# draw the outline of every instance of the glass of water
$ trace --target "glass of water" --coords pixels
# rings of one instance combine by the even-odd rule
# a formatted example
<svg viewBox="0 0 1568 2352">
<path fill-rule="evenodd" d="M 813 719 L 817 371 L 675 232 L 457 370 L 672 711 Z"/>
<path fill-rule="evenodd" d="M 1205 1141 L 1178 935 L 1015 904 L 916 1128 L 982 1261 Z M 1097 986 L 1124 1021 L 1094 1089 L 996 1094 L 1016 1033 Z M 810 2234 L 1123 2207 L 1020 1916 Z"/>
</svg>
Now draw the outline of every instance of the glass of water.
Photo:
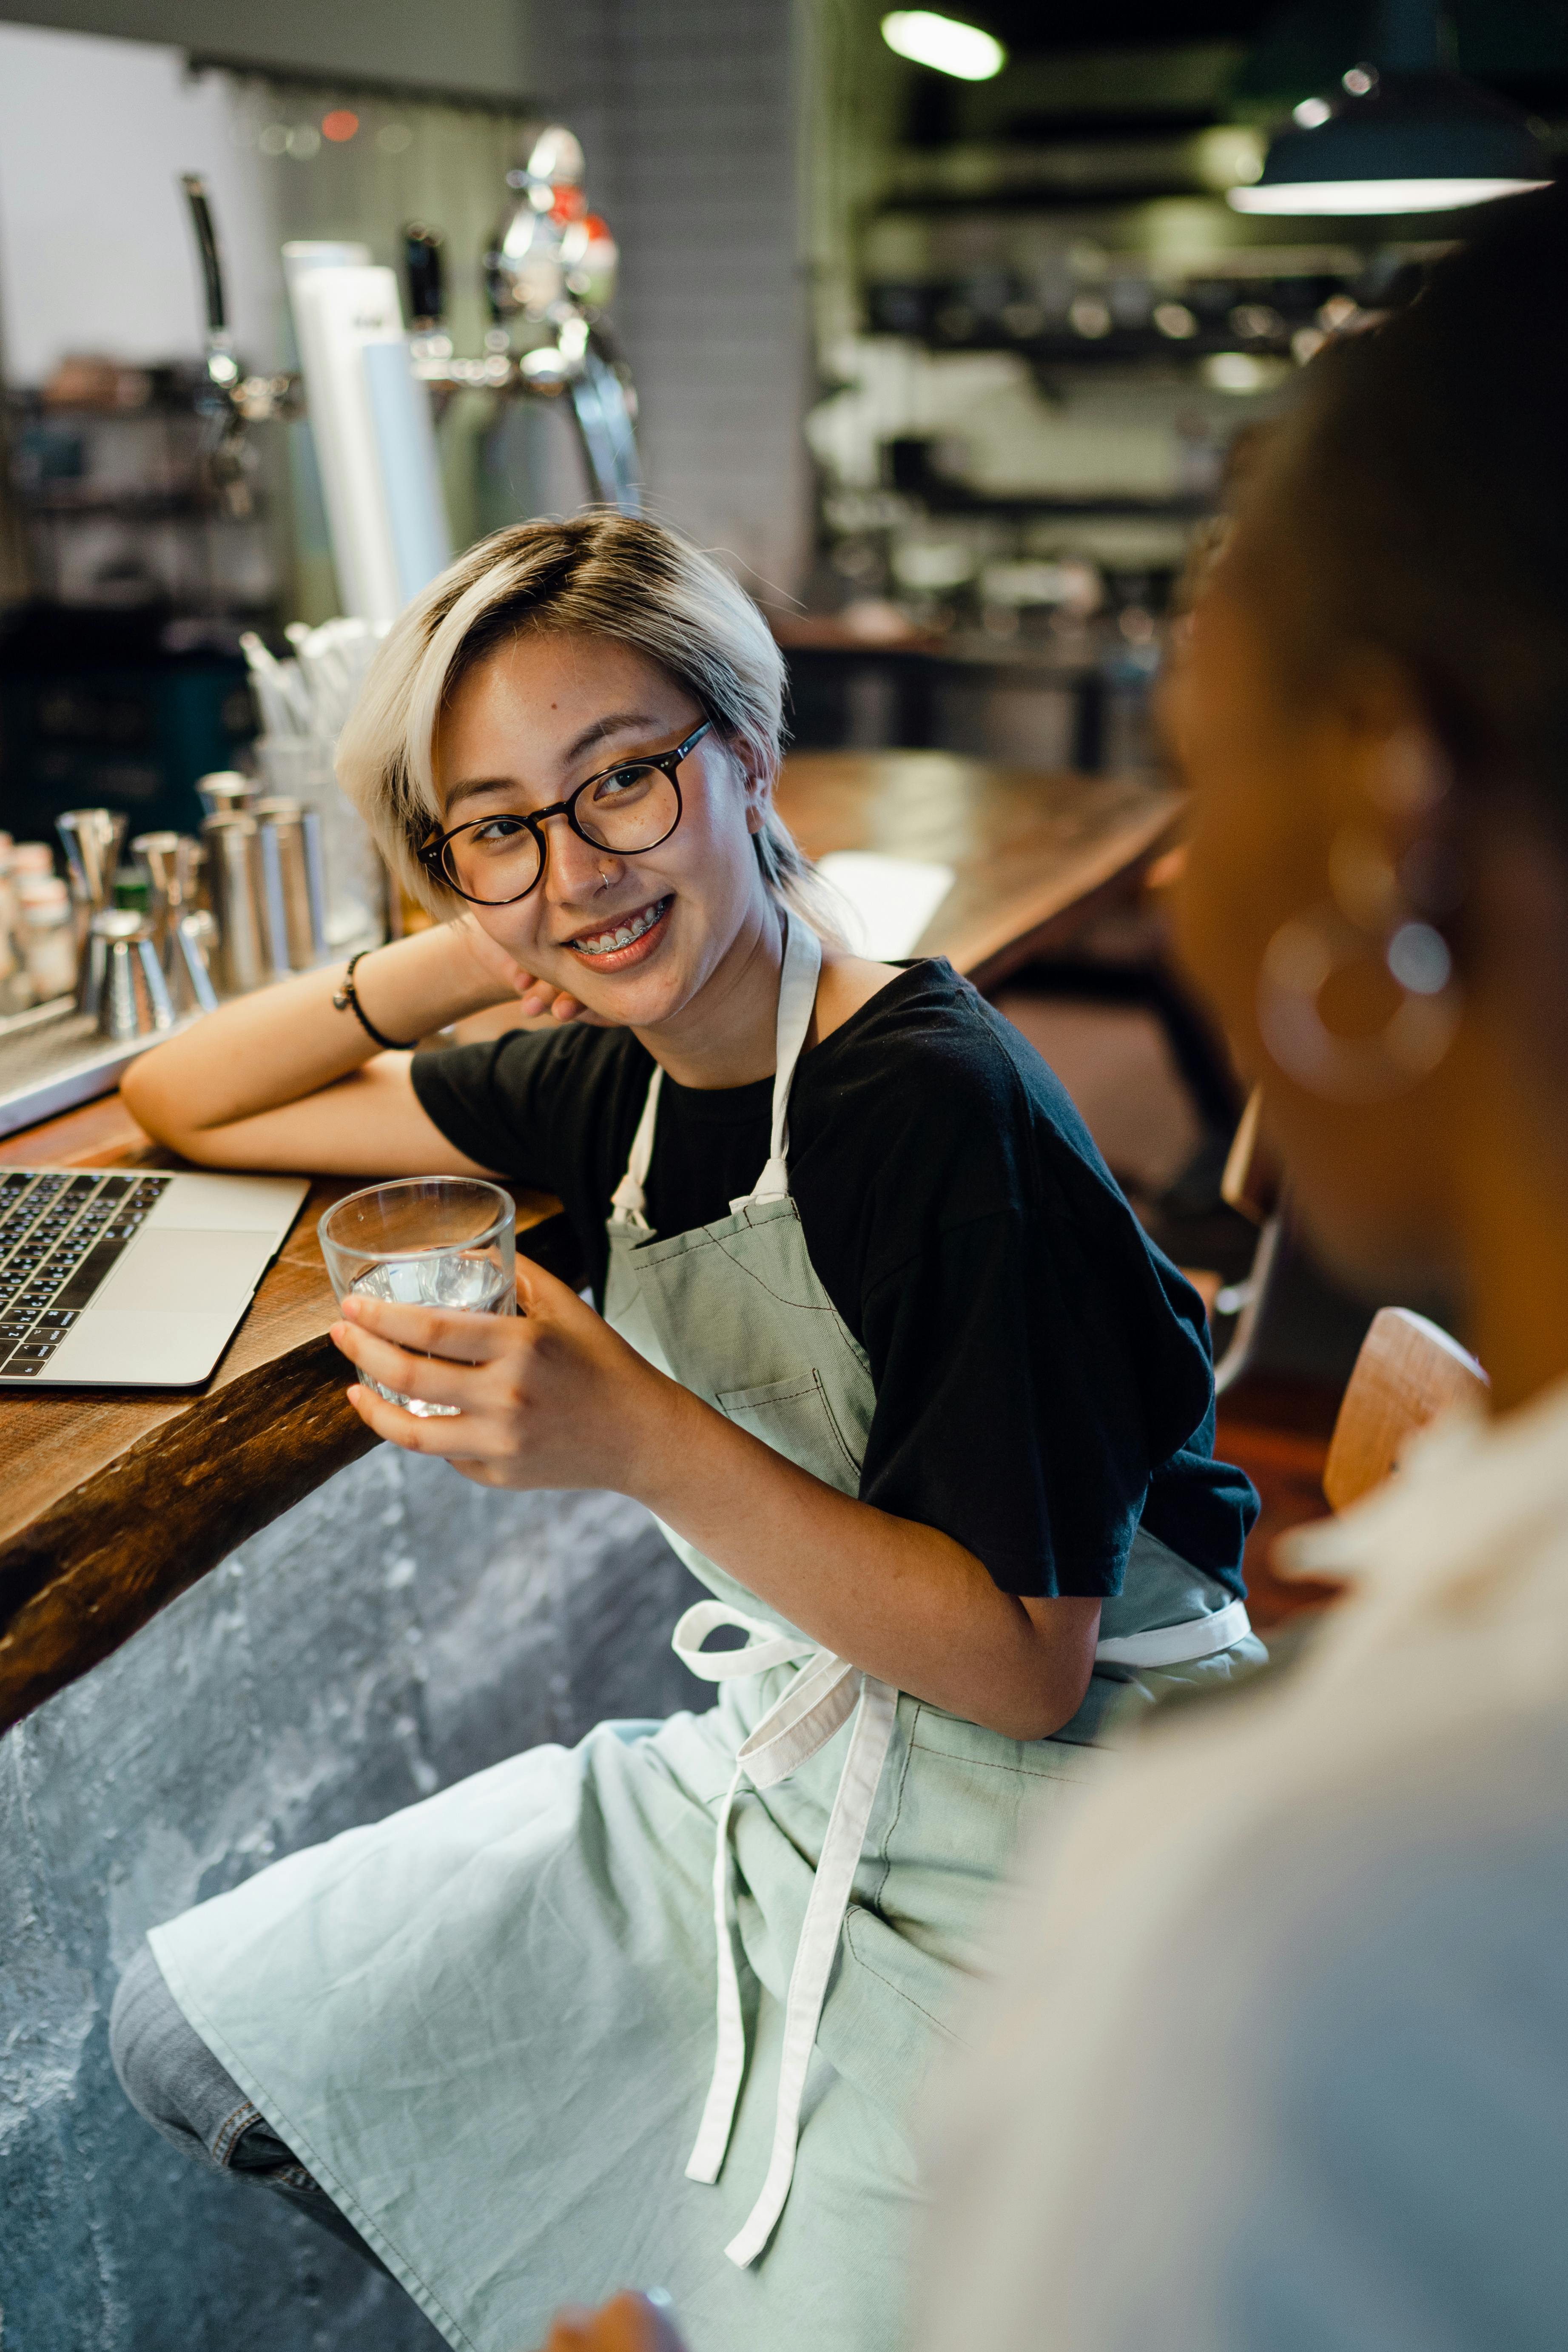
<svg viewBox="0 0 1568 2352">
<path fill-rule="evenodd" d="M 358 1294 L 401 1304 L 505 1315 L 515 1314 L 515 1204 L 502 1188 L 475 1178 L 433 1176 L 393 1181 L 353 1192 L 321 1217 L 317 1235 L 338 1300 Z M 361 1372 L 358 1377 L 383 1396 L 422 1417 L 455 1415 L 459 1408 L 422 1401 L 387 1389 Z"/>
</svg>

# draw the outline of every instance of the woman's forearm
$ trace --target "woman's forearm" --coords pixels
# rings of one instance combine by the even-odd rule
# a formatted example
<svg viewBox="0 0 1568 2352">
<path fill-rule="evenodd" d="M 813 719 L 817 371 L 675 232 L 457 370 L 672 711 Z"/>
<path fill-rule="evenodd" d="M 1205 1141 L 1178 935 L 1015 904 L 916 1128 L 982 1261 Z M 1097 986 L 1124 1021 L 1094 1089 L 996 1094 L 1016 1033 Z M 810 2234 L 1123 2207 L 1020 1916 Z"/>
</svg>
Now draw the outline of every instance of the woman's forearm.
<svg viewBox="0 0 1568 2352">
<path fill-rule="evenodd" d="M 1003 1592 L 973 1554 L 936 1529 L 892 1516 L 827 1486 L 671 1382 L 658 1437 L 639 1450 L 637 1497 L 719 1566 L 726 1569 L 816 1640 L 876 1676 L 959 1716 L 1019 1739 L 1047 1738 L 1076 1714 L 1087 1690 L 1099 1624 L 1099 1603 L 1089 1600 L 1026 1601 Z"/>
<path fill-rule="evenodd" d="M 313 1096 L 363 1067 L 381 1050 L 350 1009 L 336 1008 L 331 999 L 342 983 L 343 966 L 296 977 L 225 1005 L 179 1036 L 141 1056 L 127 1073 L 121 1089 L 133 1114 L 157 1139 L 178 1148 L 198 1144 L 201 1136 Z M 507 990 L 471 953 L 460 926 L 443 925 L 375 950 L 360 962 L 354 977 L 365 1011 L 386 1036 L 410 1041 L 503 999 Z"/>
</svg>

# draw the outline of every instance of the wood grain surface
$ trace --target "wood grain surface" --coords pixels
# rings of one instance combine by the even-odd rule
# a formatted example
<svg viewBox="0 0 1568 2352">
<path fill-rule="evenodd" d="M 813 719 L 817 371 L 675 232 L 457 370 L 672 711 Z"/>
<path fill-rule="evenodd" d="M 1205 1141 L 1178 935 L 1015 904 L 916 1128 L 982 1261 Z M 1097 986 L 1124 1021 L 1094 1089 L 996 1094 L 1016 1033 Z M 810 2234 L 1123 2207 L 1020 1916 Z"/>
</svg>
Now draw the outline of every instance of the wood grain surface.
<svg viewBox="0 0 1568 2352">
<path fill-rule="evenodd" d="M 347 1366 L 325 1337 L 336 1310 L 314 1235 L 321 1212 L 362 1180 L 319 1180 L 212 1380 L 202 1391 L 0 1391 L 0 1731 L 99 1661 L 235 1548 L 374 1442 L 344 1402 Z M 931 752 L 795 754 L 784 766 L 780 809 L 812 856 L 851 848 L 951 864 L 957 878 L 920 943 L 985 988 L 1082 925 L 1108 897 L 1126 889 L 1174 835 L 1179 796 L 1145 782 L 1035 772 Z M 0 1143 L 0 1165 L 174 1166 L 113 1096 Z M 520 1195 L 520 1229 L 550 1218 L 557 1202 Z"/>
<path fill-rule="evenodd" d="M 813 858 L 847 848 L 945 864 L 955 868 L 955 882 L 919 942 L 918 952 L 942 955 L 984 991 L 1086 923 L 1104 898 L 1126 888 L 1174 837 L 1182 803 L 1178 793 L 1142 779 L 1041 772 L 932 751 L 799 753 L 787 760 L 777 795 L 781 814 Z"/>
</svg>

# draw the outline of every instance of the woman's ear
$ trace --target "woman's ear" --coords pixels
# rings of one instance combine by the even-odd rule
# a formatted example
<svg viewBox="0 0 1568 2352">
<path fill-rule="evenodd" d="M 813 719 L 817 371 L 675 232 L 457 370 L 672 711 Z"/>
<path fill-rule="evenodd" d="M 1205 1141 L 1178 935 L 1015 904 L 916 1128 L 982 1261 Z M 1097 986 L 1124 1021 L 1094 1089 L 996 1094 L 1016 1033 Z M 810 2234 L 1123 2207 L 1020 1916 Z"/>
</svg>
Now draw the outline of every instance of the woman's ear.
<svg viewBox="0 0 1568 2352">
<path fill-rule="evenodd" d="M 773 794 L 773 780 L 761 778 L 752 767 L 737 754 L 737 761 L 741 770 L 747 830 L 753 835 L 759 835 L 765 825 Z"/>
</svg>

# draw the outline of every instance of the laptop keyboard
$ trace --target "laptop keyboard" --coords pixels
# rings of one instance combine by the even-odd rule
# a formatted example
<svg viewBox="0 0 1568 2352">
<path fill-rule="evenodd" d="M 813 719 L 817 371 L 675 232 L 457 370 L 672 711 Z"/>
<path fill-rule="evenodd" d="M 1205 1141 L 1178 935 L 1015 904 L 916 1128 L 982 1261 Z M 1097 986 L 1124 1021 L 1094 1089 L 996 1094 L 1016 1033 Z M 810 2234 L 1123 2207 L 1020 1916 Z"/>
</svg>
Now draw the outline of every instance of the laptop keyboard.
<svg viewBox="0 0 1568 2352">
<path fill-rule="evenodd" d="M 0 1170 L 0 1380 L 27 1379 L 41 1372 L 81 1311 L 86 1307 L 174 1179 L 94 1171 L 38 1171 Z"/>
</svg>

